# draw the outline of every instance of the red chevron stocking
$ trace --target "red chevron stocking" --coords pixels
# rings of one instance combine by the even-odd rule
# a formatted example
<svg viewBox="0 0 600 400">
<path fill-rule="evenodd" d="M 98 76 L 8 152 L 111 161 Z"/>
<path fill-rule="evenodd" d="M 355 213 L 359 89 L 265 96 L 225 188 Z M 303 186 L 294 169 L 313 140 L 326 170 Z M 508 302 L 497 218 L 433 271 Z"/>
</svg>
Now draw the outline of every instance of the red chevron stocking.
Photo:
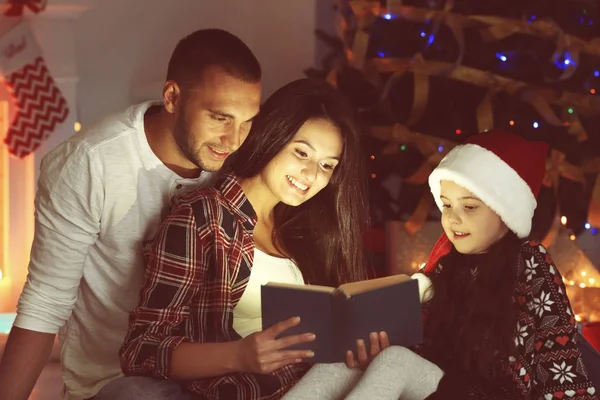
<svg viewBox="0 0 600 400">
<path fill-rule="evenodd" d="M 17 111 L 4 140 L 10 152 L 16 156 L 22 158 L 35 151 L 41 144 L 55 129 L 58 124 L 64 122 L 69 112 L 67 103 L 54 81 L 47 67 L 41 54 L 41 50 L 27 22 L 22 22 L 0 38 L 0 67 L 5 83 L 12 93 L 14 98 Z"/>
</svg>

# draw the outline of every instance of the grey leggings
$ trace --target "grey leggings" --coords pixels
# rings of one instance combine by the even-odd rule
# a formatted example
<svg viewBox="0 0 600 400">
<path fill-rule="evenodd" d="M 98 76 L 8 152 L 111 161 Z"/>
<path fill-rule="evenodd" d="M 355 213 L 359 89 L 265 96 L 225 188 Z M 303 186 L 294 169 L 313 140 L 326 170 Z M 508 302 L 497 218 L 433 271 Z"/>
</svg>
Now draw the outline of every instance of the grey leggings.
<svg viewBox="0 0 600 400">
<path fill-rule="evenodd" d="M 284 396 L 282 400 L 311 400 L 315 399 L 326 400 L 358 400 L 362 399 L 377 400 L 423 400 L 437 389 L 438 384 L 443 375 L 442 370 L 434 364 L 403 347 L 393 346 L 382 351 L 371 363 L 364 373 L 357 369 L 350 369 L 344 364 L 317 364 Z"/>
</svg>

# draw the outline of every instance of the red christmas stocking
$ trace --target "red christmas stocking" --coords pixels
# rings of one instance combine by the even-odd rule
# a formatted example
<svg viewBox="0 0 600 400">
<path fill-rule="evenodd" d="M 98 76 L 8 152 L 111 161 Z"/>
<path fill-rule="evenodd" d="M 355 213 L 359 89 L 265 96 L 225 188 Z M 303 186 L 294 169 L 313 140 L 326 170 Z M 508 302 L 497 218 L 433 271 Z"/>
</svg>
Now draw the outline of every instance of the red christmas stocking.
<svg viewBox="0 0 600 400">
<path fill-rule="evenodd" d="M 25 8 L 27 8 L 37 14 L 45 9 L 48 0 L 9 0 L 8 2 L 10 6 L 5 12 L 4 15 L 11 17 L 18 17 L 22 16 Z"/>
<path fill-rule="evenodd" d="M 39 47 L 27 22 L 22 22 L 0 38 L 0 67 L 5 83 L 13 95 L 17 111 L 4 140 L 10 152 L 17 157 L 22 158 L 35 151 L 40 145 L 55 129 L 58 124 L 64 122 L 69 112 L 67 104 L 46 66 Z"/>
</svg>

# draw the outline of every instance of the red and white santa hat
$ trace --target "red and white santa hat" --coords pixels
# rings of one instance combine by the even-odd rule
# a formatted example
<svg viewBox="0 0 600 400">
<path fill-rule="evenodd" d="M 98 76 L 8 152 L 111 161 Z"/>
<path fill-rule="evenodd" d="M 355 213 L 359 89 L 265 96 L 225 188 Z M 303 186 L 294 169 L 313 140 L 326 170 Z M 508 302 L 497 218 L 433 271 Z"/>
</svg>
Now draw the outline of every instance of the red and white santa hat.
<svg viewBox="0 0 600 400">
<path fill-rule="evenodd" d="M 443 206 L 440 196 L 440 181 L 445 180 L 452 181 L 467 189 L 498 214 L 507 227 L 521 239 L 530 235 L 532 219 L 537 203 L 537 197 L 544 178 L 549 147 L 546 143 L 529 141 L 515 134 L 498 130 L 493 130 L 474 135 L 464 144 L 456 147 L 448 153 L 429 177 L 429 186 L 440 211 Z"/>
</svg>

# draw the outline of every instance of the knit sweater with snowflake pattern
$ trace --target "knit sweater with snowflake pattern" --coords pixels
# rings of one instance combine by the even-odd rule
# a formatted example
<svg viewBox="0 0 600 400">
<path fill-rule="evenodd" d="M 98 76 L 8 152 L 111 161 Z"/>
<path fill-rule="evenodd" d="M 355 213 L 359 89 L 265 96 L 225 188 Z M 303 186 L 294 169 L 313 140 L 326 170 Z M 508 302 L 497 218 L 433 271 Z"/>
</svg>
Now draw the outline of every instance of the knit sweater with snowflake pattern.
<svg viewBox="0 0 600 400">
<path fill-rule="evenodd" d="M 514 294 L 514 299 L 519 308 L 518 322 L 515 328 L 513 342 L 516 351 L 509 357 L 501 362 L 506 378 L 502 383 L 493 387 L 475 375 L 461 372 L 457 369 L 441 366 L 445 373 L 436 392 L 427 399 L 470 399 L 475 400 L 534 399 L 552 400 L 557 399 L 598 400 L 598 393 L 588 377 L 581 355 L 574 340 L 576 329 L 574 315 L 569 302 L 561 275 L 542 245 L 534 241 L 529 241 L 522 244 L 517 270 L 517 282 Z M 443 259 L 429 274 L 432 278 L 441 271 Z"/>
</svg>

